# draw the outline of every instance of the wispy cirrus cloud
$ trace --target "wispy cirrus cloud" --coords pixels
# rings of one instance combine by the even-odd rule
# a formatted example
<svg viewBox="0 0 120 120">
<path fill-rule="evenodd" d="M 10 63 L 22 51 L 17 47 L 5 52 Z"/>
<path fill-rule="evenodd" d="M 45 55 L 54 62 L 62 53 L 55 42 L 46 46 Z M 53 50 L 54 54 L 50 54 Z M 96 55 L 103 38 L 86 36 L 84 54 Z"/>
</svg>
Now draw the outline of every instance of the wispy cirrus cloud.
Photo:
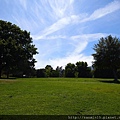
<svg viewBox="0 0 120 120">
<path fill-rule="evenodd" d="M 95 20 L 105 16 L 113 12 L 115 12 L 115 11 L 120 9 L 120 1 L 114 1 L 110 3 L 109 4 L 102 8 L 100 8 L 96 10 L 89 16 L 87 16 L 89 15 L 85 13 L 83 14 L 76 15 L 72 15 L 65 17 L 64 17 L 60 19 L 56 22 L 54 23 L 50 26 L 46 28 L 38 34 L 37 35 L 33 35 L 33 38 L 36 39 L 44 39 L 44 37 L 53 33 L 66 27 L 67 25 L 72 24 L 81 23 Z M 59 10 L 56 12 L 59 13 Z M 54 8 L 53 5 L 52 7 Z M 65 6 L 64 8 L 66 8 Z"/>
<path fill-rule="evenodd" d="M 67 25 L 72 24 L 78 22 L 80 18 L 78 16 L 72 15 L 70 17 L 66 17 L 62 18 L 47 28 L 42 31 L 37 35 L 33 35 L 33 38 L 36 39 L 44 39 L 44 37 L 53 33 L 66 27 Z"/>
<path fill-rule="evenodd" d="M 86 55 L 87 50 L 88 51 L 92 51 L 92 48 L 88 49 L 90 44 L 94 44 L 99 38 L 107 36 L 107 35 L 115 33 L 116 29 L 113 31 L 111 27 L 115 27 L 115 25 L 119 26 L 120 24 L 119 20 L 120 10 L 120 1 L 118 0 L 105 1 L 103 0 L 100 1 L 98 0 L 92 1 L 93 3 L 95 2 L 94 6 L 98 6 L 99 7 L 91 7 L 89 6 L 91 1 L 84 0 L 79 0 L 81 1 L 75 0 L 33 0 L 35 1 L 27 0 L 13 0 L 12 2 L 8 0 L 5 0 L 0 2 L 5 4 L 7 6 L 5 10 L 1 9 L 0 13 L 1 11 L 0 18 L 3 13 L 5 13 L 6 17 L 7 18 L 9 17 L 11 19 L 7 19 L 14 23 L 18 25 L 21 28 L 31 32 L 31 34 L 34 43 L 38 49 L 39 53 L 40 54 L 34 57 L 37 59 L 36 69 L 37 68 L 45 67 L 48 64 L 52 65 L 55 68 L 57 65 L 64 66 L 69 62 L 75 63 L 78 61 L 87 61 L 89 65 L 93 64 L 91 62 L 93 59 L 90 53 Z M 105 29 L 104 28 L 104 31 L 102 26 L 107 25 Z M 117 29 L 117 33 L 119 33 L 120 29 Z M 107 23 L 107 19 L 109 19 L 109 24 Z M 99 5 L 97 4 L 98 1 L 101 4 Z M 88 9 L 88 7 L 91 11 L 90 13 Z M 117 23 L 115 24 L 114 25 L 116 19 Z M 119 16 L 116 16 L 116 12 L 117 14 Z M 113 16 L 111 20 L 111 15 Z M 85 12 L 81 12 L 81 10 L 83 11 Z M 114 20 L 114 24 L 113 22 L 112 20 Z M 80 4 L 83 3 L 82 5 Z M 77 4 L 77 9 L 76 7 Z"/>
<path fill-rule="evenodd" d="M 54 14 L 54 18 L 55 16 L 59 19 L 60 18 L 66 17 L 66 15 L 71 15 L 72 13 L 73 6 L 72 5 L 74 2 L 74 0 L 68 0 L 66 4 L 65 0 L 59 0 L 61 1 L 56 0 L 52 0 L 50 1 L 48 0 L 49 4 Z"/>
<path fill-rule="evenodd" d="M 115 11 L 120 9 L 120 1 L 116 0 L 106 5 L 105 7 L 101 8 L 98 9 L 93 12 L 89 17 L 82 20 L 81 22 L 85 22 L 98 19 L 107 15 L 113 12 L 115 12 Z"/>
<path fill-rule="evenodd" d="M 64 17 L 60 19 L 56 22 L 42 31 L 35 37 L 33 38 L 40 40 L 40 39 L 44 39 L 48 38 L 52 40 L 53 40 L 52 34 L 54 37 L 54 32 L 59 31 L 60 31 L 64 28 L 65 29 L 68 25 L 75 24 L 80 24 L 85 23 L 90 21 L 94 21 L 100 18 L 105 17 L 105 16 L 114 12 L 120 9 L 120 2 L 118 1 L 114 1 L 104 6 L 106 7 L 100 8 L 96 10 L 91 14 L 84 13 L 77 15 L 73 15 L 65 17 Z M 72 62 L 74 63 L 79 60 L 86 61 L 91 65 L 93 59 L 91 55 L 90 56 L 86 56 L 82 53 L 87 47 L 89 43 L 97 40 L 102 37 L 109 35 L 108 33 L 100 33 L 90 34 L 86 34 L 80 33 L 82 34 L 77 35 L 77 32 L 76 35 L 72 36 L 67 36 L 67 35 L 63 38 L 64 40 L 69 39 L 69 43 L 63 43 L 69 46 L 69 44 L 71 44 L 70 48 L 71 47 L 75 48 L 71 51 L 68 49 L 64 52 L 66 52 L 66 56 L 65 56 L 61 58 L 58 57 L 53 59 L 49 59 L 48 62 L 49 63 L 53 66 L 55 66 L 59 63 L 61 66 L 65 66 L 68 62 Z M 59 39 L 60 38 L 59 36 L 61 35 L 58 35 L 58 38 L 56 35 L 55 39 Z"/>
<path fill-rule="evenodd" d="M 27 0 L 18 0 L 17 3 L 19 1 L 21 5 L 23 8 L 23 9 L 27 10 Z"/>
<path fill-rule="evenodd" d="M 38 63 L 36 66 L 37 68 L 44 67 L 45 67 L 46 64 L 48 64 L 52 65 L 55 69 L 57 65 L 65 67 L 67 63 L 71 62 L 72 63 L 76 63 L 76 61 L 86 61 L 89 65 L 90 66 L 92 65 L 93 57 L 91 55 L 87 56 L 82 52 L 87 48 L 87 45 L 91 42 L 93 42 L 99 39 L 99 38 L 108 36 L 110 34 L 102 33 L 96 33 L 94 34 L 84 34 L 80 35 L 72 36 L 68 38 L 67 39 L 69 39 L 67 43 L 65 40 L 66 40 L 66 38 L 63 40 L 64 42 L 63 44 L 66 44 L 66 49 L 62 48 L 64 49 L 64 50 L 60 52 L 65 52 L 66 54 L 62 58 L 58 56 L 59 57 L 49 57 L 49 59 L 47 59 L 43 57 L 43 60 L 42 61 L 37 61 L 39 62 Z M 45 52 L 46 56 L 47 56 L 51 53 L 49 52 L 54 52 L 50 54 L 53 55 L 54 55 L 56 50 L 58 50 L 58 48 L 57 47 L 63 48 L 62 47 L 64 45 L 59 46 L 60 44 L 59 45 L 55 48 L 56 44 L 52 45 L 52 43 L 49 43 L 51 40 L 48 42 L 47 46 L 48 44 L 48 46 L 44 48 L 48 50 L 46 51 Z M 44 50 L 43 52 L 42 50 L 40 54 L 44 54 Z M 44 61 L 44 63 L 42 63 L 42 67 L 41 64 L 41 63 L 43 61 Z M 73 48 L 71 51 L 72 46 Z M 52 50 L 48 49 L 51 48 Z"/>
<path fill-rule="evenodd" d="M 73 56 L 75 55 L 66 56 L 65 58 L 58 58 L 49 60 L 49 63 L 54 67 L 52 68 L 56 68 L 56 64 L 57 66 L 59 62 L 59 66 L 62 66 L 64 69 L 65 67 L 68 63 L 74 63 L 74 64 L 78 61 L 82 61 L 87 62 L 89 66 L 92 65 L 91 61 L 93 60 L 92 56 L 86 56 L 82 54 L 76 54 L 78 55 Z"/>
</svg>

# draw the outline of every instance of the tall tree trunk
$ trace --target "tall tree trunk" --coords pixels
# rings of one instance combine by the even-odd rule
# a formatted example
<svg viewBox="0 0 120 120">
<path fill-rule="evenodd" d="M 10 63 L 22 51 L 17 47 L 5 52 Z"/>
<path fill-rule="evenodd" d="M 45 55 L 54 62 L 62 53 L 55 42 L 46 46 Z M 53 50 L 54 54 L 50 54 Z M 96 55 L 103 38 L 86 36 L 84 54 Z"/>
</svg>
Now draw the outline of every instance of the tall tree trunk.
<svg viewBox="0 0 120 120">
<path fill-rule="evenodd" d="M 7 71 L 7 80 L 9 77 L 9 68 Z"/>
<path fill-rule="evenodd" d="M 2 71 L 2 63 L 0 61 L 0 77 L 1 79 Z"/>
<path fill-rule="evenodd" d="M 1 77 L 2 71 L 0 67 L 0 79 Z"/>
<path fill-rule="evenodd" d="M 117 70 L 115 69 L 113 69 L 114 81 L 114 82 L 118 82 L 117 74 Z"/>
</svg>

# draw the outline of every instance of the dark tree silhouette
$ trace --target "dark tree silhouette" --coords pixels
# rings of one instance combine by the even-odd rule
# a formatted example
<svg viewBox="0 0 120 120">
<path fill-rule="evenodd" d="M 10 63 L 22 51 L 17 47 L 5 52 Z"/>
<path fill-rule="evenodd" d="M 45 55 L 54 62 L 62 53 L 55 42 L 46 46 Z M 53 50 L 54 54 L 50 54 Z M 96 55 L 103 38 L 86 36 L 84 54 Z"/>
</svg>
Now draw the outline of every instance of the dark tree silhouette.
<svg viewBox="0 0 120 120">
<path fill-rule="evenodd" d="M 6 71 L 7 75 L 8 78 L 9 76 L 9 72 L 11 71 L 15 71 L 16 73 L 16 70 L 24 72 L 28 70 L 28 69 L 32 69 L 34 67 L 34 63 L 36 62 L 34 58 L 33 59 L 33 55 L 37 54 L 37 48 L 34 47 L 36 46 L 32 44 L 32 38 L 30 37 L 30 33 L 25 30 L 22 30 L 17 26 L 16 25 L 9 22 L 4 21 L 0 20 L 0 76 L 1 78 L 1 74 L 2 70 Z"/>
<path fill-rule="evenodd" d="M 95 52 L 96 53 L 92 54 L 94 58 L 95 62 L 94 60 L 93 67 L 97 69 L 103 68 L 101 69 L 112 69 L 114 76 L 114 81 L 117 82 L 118 82 L 117 73 L 117 69 L 119 69 L 120 67 L 120 40 L 118 38 L 114 37 L 113 38 L 110 34 L 108 37 L 102 38 L 99 40 L 98 44 L 95 44 L 93 50 L 94 48 Z"/>
</svg>

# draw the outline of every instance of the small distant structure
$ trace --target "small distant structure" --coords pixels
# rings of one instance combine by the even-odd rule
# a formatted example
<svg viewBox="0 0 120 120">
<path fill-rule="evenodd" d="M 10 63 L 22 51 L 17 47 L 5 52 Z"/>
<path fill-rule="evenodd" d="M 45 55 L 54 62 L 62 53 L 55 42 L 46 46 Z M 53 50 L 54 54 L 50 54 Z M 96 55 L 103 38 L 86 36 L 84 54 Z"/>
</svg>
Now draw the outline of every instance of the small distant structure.
<svg viewBox="0 0 120 120">
<path fill-rule="evenodd" d="M 23 74 L 23 78 L 26 78 L 26 76 L 27 75 Z"/>
</svg>

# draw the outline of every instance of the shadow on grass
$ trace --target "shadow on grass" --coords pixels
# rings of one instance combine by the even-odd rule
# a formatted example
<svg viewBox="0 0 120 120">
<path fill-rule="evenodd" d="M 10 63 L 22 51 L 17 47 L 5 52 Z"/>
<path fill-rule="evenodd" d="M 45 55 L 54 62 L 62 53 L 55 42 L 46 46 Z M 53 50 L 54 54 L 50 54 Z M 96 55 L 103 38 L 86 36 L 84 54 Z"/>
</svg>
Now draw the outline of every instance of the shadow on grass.
<svg viewBox="0 0 120 120">
<path fill-rule="evenodd" d="M 18 78 L 15 77 L 5 78 L 1 77 L 3 78 L 0 78 L 2 80 L 7 80 L 5 79 L 9 80 L 13 80 Z"/>
<path fill-rule="evenodd" d="M 99 80 L 99 82 L 107 83 L 120 84 L 120 81 L 117 81 L 117 82 L 113 80 Z"/>
</svg>

